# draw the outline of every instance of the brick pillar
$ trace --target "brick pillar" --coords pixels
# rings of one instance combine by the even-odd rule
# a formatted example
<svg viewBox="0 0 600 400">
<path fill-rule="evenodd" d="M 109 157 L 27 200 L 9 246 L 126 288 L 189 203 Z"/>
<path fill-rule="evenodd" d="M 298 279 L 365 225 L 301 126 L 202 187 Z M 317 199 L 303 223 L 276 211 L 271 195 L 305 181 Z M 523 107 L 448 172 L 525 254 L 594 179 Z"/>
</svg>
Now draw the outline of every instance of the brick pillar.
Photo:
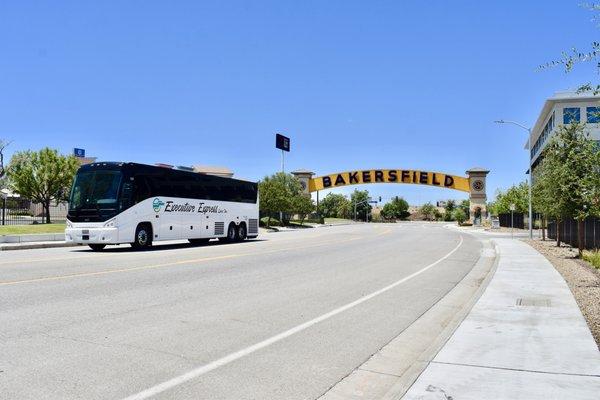
<svg viewBox="0 0 600 400">
<path fill-rule="evenodd" d="M 481 223 L 481 220 L 487 216 L 487 208 L 486 203 L 487 199 L 486 192 L 486 180 L 487 174 L 491 171 L 481 168 L 473 168 L 466 171 L 469 179 L 470 191 L 469 197 L 470 207 L 469 219 L 471 223 Z M 482 217 L 477 221 L 475 220 L 477 211 L 479 208 Z"/>
<path fill-rule="evenodd" d="M 292 171 L 291 174 L 295 176 L 300 182 L 302 186 L 303 195 L 310 196 L 309 187 L 309 181 L 315 173 L 307 170 L 298 170 L 296 171 Z"/>
</svg>

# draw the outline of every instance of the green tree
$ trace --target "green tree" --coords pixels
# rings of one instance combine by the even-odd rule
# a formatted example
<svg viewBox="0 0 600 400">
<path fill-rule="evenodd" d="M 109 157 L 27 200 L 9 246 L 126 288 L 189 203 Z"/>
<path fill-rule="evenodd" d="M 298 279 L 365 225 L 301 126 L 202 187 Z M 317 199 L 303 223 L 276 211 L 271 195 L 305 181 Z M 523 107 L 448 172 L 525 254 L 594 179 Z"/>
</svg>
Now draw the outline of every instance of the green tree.
<svg viewBox="0 0 600 400">
<path fill-rule="evenodd" d="M 74 176 L 79 166 L 77 159 L 73 156 L 62 156 L 55 149 L 45 148 L 37 152 L 33 151 L 16 152 L 12 157 L 7 172 L 11 185 L 17 193 L 38 203 L 42 204 L 46 217 L 46 222 L 51 223 L 49 209 L 52 200 L 59 201 L 67 199 Z"/>
<path fill-rule="evenodd" d="M 296 212 L 295 207 L 297 204 L 297 197 L 302 196 L 301 191 L 301 185 L 297 178 L 290 174 L 280 172 L 266 177 L 259 182 L 260 202 L 259 206 L 261 210 L 267 214 L 267 226 L 270 226 L 270 222 L 272 215 L 279 212 L 286 213 L 292 213 Z"/>
<path fill-rule="evenodd" d="M 446 201 L 446 203 L 444 213 L 442 217 L 444 221 L 449 221 L 453 220 L 453 211 L 456 209 L 457 205 L 455 200 L 451 199 L 450 199 Z"/>
<path fill-rule="evenodd" d="M 299 193 L 294 200 L 294 212 L 299 215 L 301 222 L 302 226 L 307 215 L 314 211 L 315 207 L 313 202 L 310 196 L 307 196 L 303 194 Z"/>
<path fill-rule="evenodd" d="M 557 227 L 556 245 L 560 247 L 561 239 L 561 225 L 568 212 L 566 200 L 569 196 L 565 191 L 565 186 L 557 184 L 566 178 L 562 169 L 562 160 L 558 157 L 550 156 L 552 157 L 542 157 L 541 161 L 533 171 L 532 202 L 536 211 L 540 212 L 547 218 L 554 219 Z M 548 148 L 546 148 L 543 153 L 548 155 Z"/>
<path fill-rule="evenodd" d="M 469 219 L 470 213 L 470 201 L 466 199 L 464 200 L 462 200 L 458 207 L 458 208 L 462 209 L 467 219 Z"/>
<path fill-rule="evenodd" d="M 394 206 L 390 203 L 385 203 L 381 211 L 381 217 L 384 219 L 393 219 L 394 217 L 395 211 Z"/>
<path fill-rule="evenodd" d="M 495 215 L 502 214 L 507 214 L 511 212 L 510 207 L 513 203 L 515 206 L 515 212 L 521 213 L 525 214 L 529 212 L 529 186 L 527 182 L 522 182 L 517 185 L 514 185 L 504 191 L 500 190 L 496 191 L 496 200 L 488 206 L 491 213 Z"/>
<path fill-rule="evenodd" d="M 382 217 L 386 219 L 399 219 L 403 220 L 407 218 L 410 214 L 408 211 L 409 206 L 407 202 L 401 197 L 395 196 L 391 202 L 385 204 L 381 212 Z"/>
<path fill-rule="evenodd" d="M 545 241 L 546 234 L 545 229 L 548 218 L 554 219 L 558 225 L 561 218 L 561 203 L 552 197 L 555 195 L 553 184 L 554 180 L 552 176 L 553 171 L 549 164 L 551 160 L 543 159 L 533 171 L 532 200 L 533 209 L 542 214 L 541 220 L 542 238 Z M 557 245 L 560 246 L 560 230 L 557 228 Z"/>
<path fill-rule="evenodd" d="M 424 216 L 426 220 L 431 220 L 435 219 L 435 215 L 436 207 L 434 206 L 429 202 L 420 207 L 419 212 Z"/>
<path fill-rule="evenodd" d="M 467 216 L 463 208 L 458 208 L 453 211 L 453 215 L 452 216 L 454 220 L 456 220 L 459 225 L 463 224 L 466 221 L 467 217 Z"/>
<path fill-rule="evenodd" d="M 353 206 L 350 200 L 345 198 L 345 201 L 338 204 L 337 215 L 338 218 L 351 219 L 353 218 L 353 211 L 354 213 Z"/>
<path fill-rule="evenodd" d="M 584 220 L 591 215 L 598 215 L 600 210 L 600 175 L 597 170 L 600 163 L 600 154 L 594 141 L 590 140 L 583 125 L 576 123 L 561 125 L 544 150 L 543 159 L 544 166 L 538 175 L 539 182 L 536 192 L 548 195 L 552 203 L 547 200 L 541 204 L 545 212 L 556 215 L 558 225 L 563 218 L 574 218 L 578 223 L 578 234 L 579 254 L 582 255 L 583 249 Z M 560 245 L 560 238 L 556 241 Z"/>
<path fill-rule="evenodd" d="M 367 190 L 361 191 L 355 189 L 350 198 L 353 213 L 356 212 L 355 218 L 366 221 L 367 220 L 367 216 L 370 212 L 372 208 L 368 202 L 369 194 Z"/>
<path fill-rule="evenodd" d="M 344 215 L 349 208 L 350 201 L 343 195 L 329 192 L 319 203 L 319 212 L 322 217 L 337 218 L 347 218 L 349 214 Z"/>
<path fill-rule="evenodd" d="M 519 213 L 527 213 L 529 201 L 528 184 L 527 182 L 522 182 L 517 185 L 513 185 L 505 191 L 498 190 L 496 193 L 496 199 L 491 206 L 491 211 L 496 214 L 511 213 L 510 207 L 513 203 L 515 206 L 515 211 Z"/>
</svg>

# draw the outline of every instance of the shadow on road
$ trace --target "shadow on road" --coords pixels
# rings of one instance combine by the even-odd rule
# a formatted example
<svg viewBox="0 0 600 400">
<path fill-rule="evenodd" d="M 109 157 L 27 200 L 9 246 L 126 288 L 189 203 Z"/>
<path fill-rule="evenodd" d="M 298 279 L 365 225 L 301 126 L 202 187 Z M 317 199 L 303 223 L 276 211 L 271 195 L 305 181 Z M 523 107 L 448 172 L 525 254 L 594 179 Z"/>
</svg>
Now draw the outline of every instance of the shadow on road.
<svg viewBox="0 0 600 400">
<path fill-rule="evenodd" d="M 135 249 L 126 244 L 117 246 L 113 245 L 100 251 L 95 251 L 87 247 L 80 249 L 72 250 L 72 252 L 95 253 L 112 253 L 135 252 L 149 252 L 167 250 L 174 250 L 188 248 L 201 248 L 206 247 L 229 246 L 243 245 L 249 243 L 268 241 L 265 239 L 249 239 L 242 242 L 221 242 L 217 240 L 212 240 L 205 244 L 177 243 L 153 245 L 146 249 Z"/>
</svg>

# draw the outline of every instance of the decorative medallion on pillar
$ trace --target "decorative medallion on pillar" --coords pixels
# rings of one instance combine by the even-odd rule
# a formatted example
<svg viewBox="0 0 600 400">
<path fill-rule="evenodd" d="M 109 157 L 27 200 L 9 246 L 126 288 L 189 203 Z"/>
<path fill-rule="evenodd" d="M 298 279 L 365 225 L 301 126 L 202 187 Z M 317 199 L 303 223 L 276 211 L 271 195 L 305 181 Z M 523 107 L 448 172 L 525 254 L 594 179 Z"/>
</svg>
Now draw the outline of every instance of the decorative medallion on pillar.
<svg viewBox="0 0 600 400">
<path fill-rule="evenodd" d="M 469 179 L 470 193 L 469 197 L 470 205 L 470 213 L 469 218 L 471 223 L 476 224 L 480 224 L 482 219 L 487 215 L 486 200 L 487 200 L 486 191 L 486 179 L 487 175 L 490 171 L 483 168 L 472 168 L 466 171 Z"/>
<path fill-rule="evenodd" d="M 302 193 L 307 196 L 310 196 L 309 185 L 310 180 L 314 174 L 315 173 L 307 170 L 295 170 L 297 171 L 292 171 L 291 174 L 293 175 L 299 180 L 302 187 Z"/>
</svg>

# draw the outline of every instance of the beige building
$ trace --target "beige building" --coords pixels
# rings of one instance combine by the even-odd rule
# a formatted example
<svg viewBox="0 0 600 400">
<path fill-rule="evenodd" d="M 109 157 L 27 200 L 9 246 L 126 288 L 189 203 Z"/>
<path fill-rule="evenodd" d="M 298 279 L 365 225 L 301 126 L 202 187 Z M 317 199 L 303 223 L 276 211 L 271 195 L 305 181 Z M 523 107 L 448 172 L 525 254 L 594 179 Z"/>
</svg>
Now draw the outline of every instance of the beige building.
<svg viewBox="0 0 600 400">
<path fill-rule="evenodd" d="M 234 172 L 229 169 L 230 168 L 219 166 L 195 165 L 192 167 L 194 172 L 210 175 L 218 176 L 222 177 L 233 178 Z"/>
<path fill-rule="evenodd" d="M 542 151 L 547 144 L 549 139 L 553 136 L 560 125 L 568 124 L 572 122 L 585 123 L 585 129 L 591 139 L 600 142 L 600 96 L 596 96 L 591 93 L 561 92 L 557 92 L 554 96 L 546 100 L 535 124 L 531 130 L 531 147 L 530 152 L 531 162 L 534 169 L 539 162 Z M 528 140 L 525 145 L 526 150 L 529 145 Z"/>
</svg>

